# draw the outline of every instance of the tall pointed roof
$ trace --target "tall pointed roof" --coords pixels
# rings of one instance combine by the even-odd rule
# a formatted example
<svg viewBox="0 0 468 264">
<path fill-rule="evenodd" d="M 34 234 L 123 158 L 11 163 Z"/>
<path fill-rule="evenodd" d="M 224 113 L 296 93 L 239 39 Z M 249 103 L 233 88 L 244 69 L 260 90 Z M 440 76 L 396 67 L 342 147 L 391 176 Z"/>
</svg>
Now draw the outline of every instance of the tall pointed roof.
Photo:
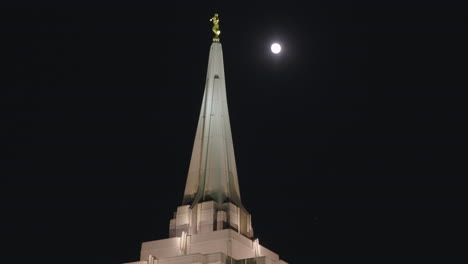
<svg viewBox="0 0 468 264">
<path fill-rule="evenodd" d="M 213 200 L 218 203 L 224 203 L 228 201 L 242 208 L 239 189 L 238 179 L 227 102 L 223 59 L 222 46 L 219 40 L 212 43 L 210 50 L 206 82 L 204 94 L 193 149 L 186 185 L 184 195 L 183 204 L 193 206 L 201 202 Z"/>
</svg>

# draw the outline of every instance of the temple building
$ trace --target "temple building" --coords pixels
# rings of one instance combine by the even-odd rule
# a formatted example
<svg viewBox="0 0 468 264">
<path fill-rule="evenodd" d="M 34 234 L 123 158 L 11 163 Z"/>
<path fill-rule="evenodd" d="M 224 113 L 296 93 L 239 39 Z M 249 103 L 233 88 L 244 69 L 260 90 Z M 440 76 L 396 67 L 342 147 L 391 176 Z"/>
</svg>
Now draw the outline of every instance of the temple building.
<svg viewBox="0 0 468 264">
<path fill-rule="evenodd" d="M 216 14 L 212 17 L 214 37 L 210 48 L 206 81 L 203 99 L 182 204 L 177 209 L 169 224 L 169 238 L 154 241 L 144 242 L 141 247 L 140 260 L 130 264 L 187 264 L 191 263 L 208 264 L 222 263 L 231 264 L 288 264 L 275 253 L 259 244 L 259 240 L 254 235 L 250 214 L 244 207 L 241 201 L 227 102 L 222 46 L 220 42 L 219 18 Z"/>
</svg>

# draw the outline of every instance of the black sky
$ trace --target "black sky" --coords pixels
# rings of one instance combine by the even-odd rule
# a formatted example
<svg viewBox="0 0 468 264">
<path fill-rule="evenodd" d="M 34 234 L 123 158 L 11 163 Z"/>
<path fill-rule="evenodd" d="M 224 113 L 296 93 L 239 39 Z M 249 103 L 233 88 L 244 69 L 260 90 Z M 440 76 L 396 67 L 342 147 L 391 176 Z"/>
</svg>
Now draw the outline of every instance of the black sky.
<svg viewBox="0 0 468 264">
<path fill-rule="evenodd" d="M 305 3 L 267 1 L 244 4 L 161 2 L 117 2 L 75 5 L 36 3 L 21 9 L 18 2 L 1 9 L 0 30 L 2 40 L 1 131 L 0 171 L 2 182 L 0 236 L 9 243 L 5 251 L 9 260 L 48 262 L 116 264 L 138 260 L 140 242 L 166 238 L 171 214 L 181 203 L 203 91 L 212 32 L 209 19 L 215 11 L 220 14 L 227 90 L 242 199 L 253 218 L 253 227 L 261 243 L 291 263 L 340 263 L 344 261 L 360 263 L 414 263 L 424 261 L 457 262 L 461 247 L 457 240 L 461 237 L 462 217 L 466 204 L 462 197 L 464 190 L 462 145 L 466 142 L 462 127 L 466 122 L 464 92 L 466 70 L 464 36 L 466 32 L 466 4 L 453 2 L 403 1 L 316 1 Z M 269 45 L 275 40 L 282 44 L 283 52 L 277 57 L 270 53 Z"/>
</svg>

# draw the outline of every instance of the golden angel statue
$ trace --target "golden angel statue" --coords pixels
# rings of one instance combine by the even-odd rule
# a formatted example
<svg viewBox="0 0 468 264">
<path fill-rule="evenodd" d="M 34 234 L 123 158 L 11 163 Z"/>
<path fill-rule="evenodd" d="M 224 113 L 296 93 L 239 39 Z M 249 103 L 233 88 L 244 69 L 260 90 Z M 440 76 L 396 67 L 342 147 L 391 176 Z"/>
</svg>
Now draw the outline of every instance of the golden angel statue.
<svg viewBox="0 0 468 264">
<path fill-rule="evenodd" d="M 209 20 L 213 22 L 212 32 L 213 31 L 215 35 L 213 38 L 214 43 L 215 42 L 219 42 L 219 36 L 221 33 L 220 29 L 219 28 L 219 18 L 217 13 L 215 13 L 213 17 Z"/>
</svg>

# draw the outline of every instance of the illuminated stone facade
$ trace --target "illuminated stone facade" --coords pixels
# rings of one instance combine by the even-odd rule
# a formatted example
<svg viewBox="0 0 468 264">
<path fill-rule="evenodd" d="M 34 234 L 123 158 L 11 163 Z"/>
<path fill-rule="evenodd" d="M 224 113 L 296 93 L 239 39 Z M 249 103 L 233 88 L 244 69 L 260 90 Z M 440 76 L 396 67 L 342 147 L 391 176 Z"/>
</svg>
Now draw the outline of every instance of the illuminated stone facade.
<svg viewBox="0 0 468 264">
<path fill-rule="evenodd" d="M 287 264 L 275 253 L 260 245 L 258 239 L 254 238 L 251 220 L 251 216 L 242 205 L 240 195 L 228 110 L 224 74 L 222 47 L 221 42 L 213 42 L 210 49 L 206 84 L 184 195 L 182 205 L 178 207 L 169 225 L 169 238 L 155 241 L 144 242 L 141 249 L 140 260 L 131 264 L 187 264 L 191 263 L 208 264 L 220 263 L 239 264 Z"/>
</svg>

